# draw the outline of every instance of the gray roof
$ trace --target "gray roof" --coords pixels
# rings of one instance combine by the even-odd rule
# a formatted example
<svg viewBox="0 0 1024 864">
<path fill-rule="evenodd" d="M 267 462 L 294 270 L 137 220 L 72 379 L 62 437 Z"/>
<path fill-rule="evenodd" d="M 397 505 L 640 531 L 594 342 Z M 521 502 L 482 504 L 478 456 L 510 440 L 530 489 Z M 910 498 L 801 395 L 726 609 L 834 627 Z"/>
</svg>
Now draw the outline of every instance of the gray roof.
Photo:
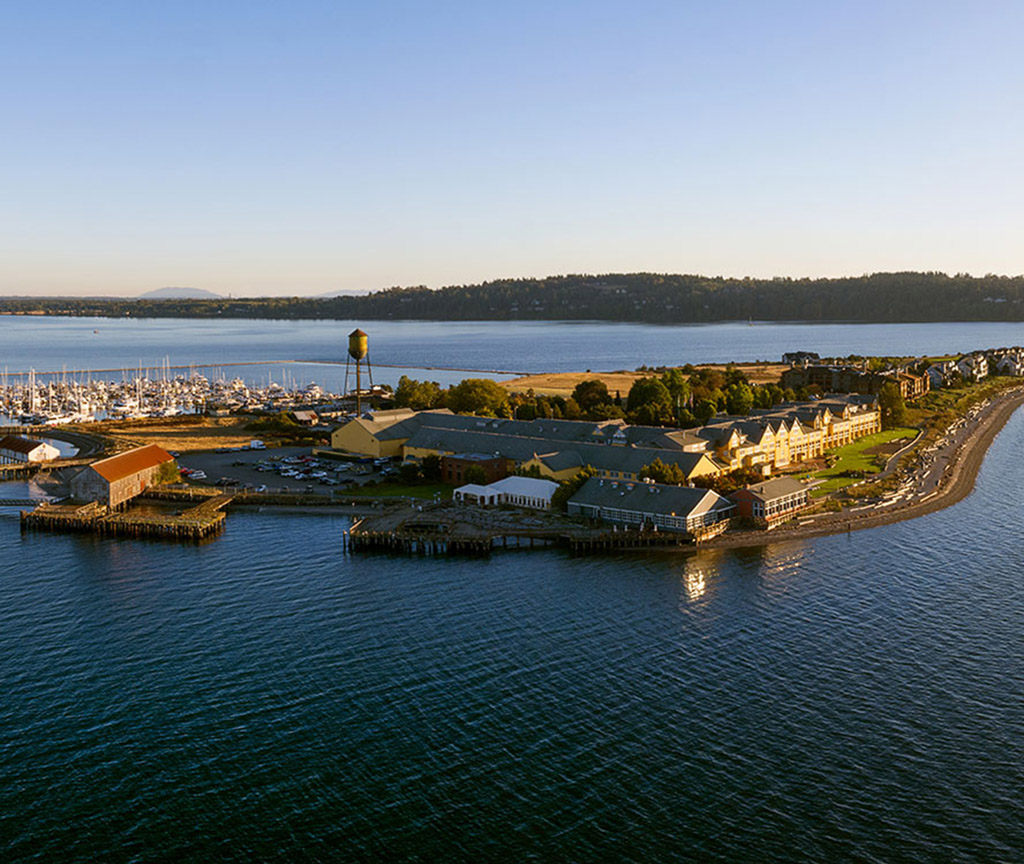
<svg viewBox="0 0 1024 864">
<path fill-rule="evenodd" d="M 682 517 L 692 517 L 714 510 L 728 510 L 735 506 L 732 502 L 711 490 L 684 486 L 604 480 L 591 477 L 571 498 L 569 502 L 580 505 L 613 508 L 643 513 L 673 514 Z"/>
<path fill-rule="evenodd" d="M 489 430 L 463 430 L 423 427 L 415 432 L 406 443 L 407 447 L 439 450 L 453 452 L 496 453 L 523 463 L 539 456 L 552 471 L 559 471 L 578 466 L 590 465 L 601 470 L 625 472 L 635 474 L 659 457 L 665 464 L 676 465 L 688 475 L 706 454 L 681 451 L 587 443 L 559 445 L 557 441 L 508 435 Z"/>
<path fill-rule="evenodd" d="M 768 501 L 802 491 L 808 491 L 810 486 L 792 477 L 779 477 L 746 487 L 743 491 L 747 491 L 763 501 Z"/>
</svg>

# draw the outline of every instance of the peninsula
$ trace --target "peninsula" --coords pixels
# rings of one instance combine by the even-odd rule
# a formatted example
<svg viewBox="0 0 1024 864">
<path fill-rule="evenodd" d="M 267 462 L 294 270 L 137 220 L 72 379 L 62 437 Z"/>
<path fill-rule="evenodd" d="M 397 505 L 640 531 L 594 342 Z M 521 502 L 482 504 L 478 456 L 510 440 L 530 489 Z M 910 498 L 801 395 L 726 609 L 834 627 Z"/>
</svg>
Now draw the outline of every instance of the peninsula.
<svg viewBox="0 0 1024 864">
<path fill-rule="evenodd" d="M 986 447 L 1024 398 L 1024 348 L 979 350 L 959 357 L 824 359 L 798 350 L 773 363 L 552 374 L 498 382 L 470 378 L 448 388 L 402 376 L 398 388 L 335 395 L 315 388 L 288 393 L 277 387 L 265 392 L 192 380 L 127 381 L 103 397 L 124 407 L 133 395 L 136 415 L 151 404 L 154 417 L 133 417 L 122 407 L 119 419 L 67 424 L 61 407 L 45 429 L 12 426 L 5 474 L 23 472 L 18 452 L 41 452 L 33 433 L 73 441 L 82 449 L 77 459 L 58 461 L 50 500 L 25 523 L 53 528 L 98 526 L 130 535 L 184 536 L 189 519 L 211 535 L 223 525 L 223 511 L 240 506 L 347 507 L 365 517 L 353 527 L 350 546 L 478 552 L 520 541 L 566 543 L 579 552 L 688 545 L 743 546 L 857 530 L 933 512 L 969 493 Z M 11 415 L 67 398 L 81 405 L 97 399 L 74 381 L 57 386 L 31 378 L 6 386 L 0 400 Z M 139 492 L 176 510 L 183 519 L 130 516 Z M 81 480 L 87 452 L 104 460 L 88 484 Z M 289 485 L 271 485 L 259 472 L 272 472 Z M 187 409 L 174 408 L 184 393 L 193 401 Z"/>
</svg>

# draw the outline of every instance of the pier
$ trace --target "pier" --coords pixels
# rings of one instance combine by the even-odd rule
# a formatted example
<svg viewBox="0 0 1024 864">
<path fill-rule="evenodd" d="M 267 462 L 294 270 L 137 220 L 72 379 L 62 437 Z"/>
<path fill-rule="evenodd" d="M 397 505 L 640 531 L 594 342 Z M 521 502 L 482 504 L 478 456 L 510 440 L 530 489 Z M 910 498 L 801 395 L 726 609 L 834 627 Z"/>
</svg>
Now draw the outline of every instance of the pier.
<svg viewBox="0 0 1024 864">
<path fill-rule="evenodd" d="M 131 510 L 111 511 L 94 501 L 84 502 L 43 503 L 34 510 L 21 512 L 21 529 L 63 532 L 85 532 L 103 536 L 162 539 L 197 542 L 217 535 L 223 530 L 226 517 L 223 510 L 233 499 L 232 494 L 218 493 L 203 497 L 202 501 L 178 513 L 143 513 Z"/>
<path fill-rule="evenodd" d="M 646 530 L 617 530 L 606 525 L 591 525 L 557 514 L 542 511 L 485 509 L 448 503 L 443 504 L 403 506 L 357 520 L 343 536 L 344 547 L 351 552 L 379 551 L 403 554 L 488 556 L 492 550 L 557 546 L 567 548 L 574 554 L 608 553 L 660 548 L 693 548 L 700 538 L 677 532 Z"/>
</svg>

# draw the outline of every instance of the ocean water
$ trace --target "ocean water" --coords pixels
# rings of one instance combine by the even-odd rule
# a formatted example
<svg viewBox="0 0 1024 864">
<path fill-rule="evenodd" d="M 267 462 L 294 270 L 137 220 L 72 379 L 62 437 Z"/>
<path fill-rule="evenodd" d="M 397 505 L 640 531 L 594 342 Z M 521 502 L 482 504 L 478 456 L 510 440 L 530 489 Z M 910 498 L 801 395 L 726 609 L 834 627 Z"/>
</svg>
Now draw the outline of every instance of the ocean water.
<svg viewBox="0 0 1024 864">
<path fill-rule="evenodd" d="M 630 370 L 646 365 L 765 360 L 778 362 L 785 351 L 807 350 L 826 355 L 934 355 L 1024 343 L 1024 323 L 867 324 L 727 323 L 704 325 L 655 325 L 596 322 L 519 322 L 191 321 L 179 319 L 97 319 L 0 316 L 0 372 L 88 369 L 114 370 L 100 377 L 117 379 L 142 365 L 159 367 L 167 357 L 173 365 L 200 365 L 205 373 L 244 378 L 255 383 L 315 381 L 328 389 L 340 389 L 345 379 L 344 361 L 347 334 L 358 325 L 370 334 L 370 358 L 377 366 L 373 372 L 374 382 L 395 384 L 402 373 L 453 384 L 467 375 L 440 367 L 517 372 Z M 237 367 L 225 364 L 258 362 L 266 365 Z"/>
<path fill-rule="evenodd" d="M 750 549 L 576 559 L 559 550 L 498 552 L 486 560 L 345 555 L 341 545 L 345 517 L 233 513 L 221 538 L 198 546 L 19 532 L 17 508 L 0 508 L 0 862 L 217 860 L 462 861 L 1019 861 L 1024 851 L 1024 525 L 1017 502 L 1024 479 L 1024 414 L 1016 414 L 990 449 L 974 494 L 956 506 L 921 519 L 852 534 Z M 888 325 L 661 328 L 636 325 L 396 325 L 367 326 L 382 362 L 543 369 L 617 368 L 668 361 L 770 357 L 792 348 L 816 350 L 835 339 L 835 353 L 935 352 L 1021 341 L 1013 325 Z M 275 322 L 127 322 L 0 319 L 0 368 L 109 368 L 170 356 L 174 362 L 322 358 L 347 326 Z M 0 498 L 25 498 L 25 484 L 2 484 Z"/>
<path fill-rule="evenodd" d="M 1016 501 L 1024 479 L 1024 414 L 1016 414 L 991 448 L 973 495 L 956 506 L 920 519 L 858 533 L 750 549 L 593 558 L 552 551 L 498 552 L 487 560 L 345 555 L 341 546 L 345 517 L 232 513 L 220 539 L 196 547 L 20 532 L 15 509 L 0 509 L 0 854 L 4 862 L 94 860 L 665 861 L 1018 861 L 1024 848 L 1024 579 L 1024 527 Z"/>
</svg>

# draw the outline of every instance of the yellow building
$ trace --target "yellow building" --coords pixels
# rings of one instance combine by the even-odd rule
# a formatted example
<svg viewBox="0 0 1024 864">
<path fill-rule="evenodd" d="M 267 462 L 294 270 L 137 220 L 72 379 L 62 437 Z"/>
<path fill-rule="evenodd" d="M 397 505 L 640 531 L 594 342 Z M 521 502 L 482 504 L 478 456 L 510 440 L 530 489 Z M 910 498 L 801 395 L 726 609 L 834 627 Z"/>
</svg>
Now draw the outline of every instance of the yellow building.
<svg viewBox="0 0 1024 864">
<path fill-rule="evenodd" d="M 341 455 L 359 457 L 398 457 L 402 455 L 402 447 L 419 426 L 415 424 L 401 424 L 425 413 L 409 409 L 370 412 L 347 422 L 333 432 L 331 438 L 331 447 Z M 447 409 L 428 413 L 451 414 Z"/>
</svg>

